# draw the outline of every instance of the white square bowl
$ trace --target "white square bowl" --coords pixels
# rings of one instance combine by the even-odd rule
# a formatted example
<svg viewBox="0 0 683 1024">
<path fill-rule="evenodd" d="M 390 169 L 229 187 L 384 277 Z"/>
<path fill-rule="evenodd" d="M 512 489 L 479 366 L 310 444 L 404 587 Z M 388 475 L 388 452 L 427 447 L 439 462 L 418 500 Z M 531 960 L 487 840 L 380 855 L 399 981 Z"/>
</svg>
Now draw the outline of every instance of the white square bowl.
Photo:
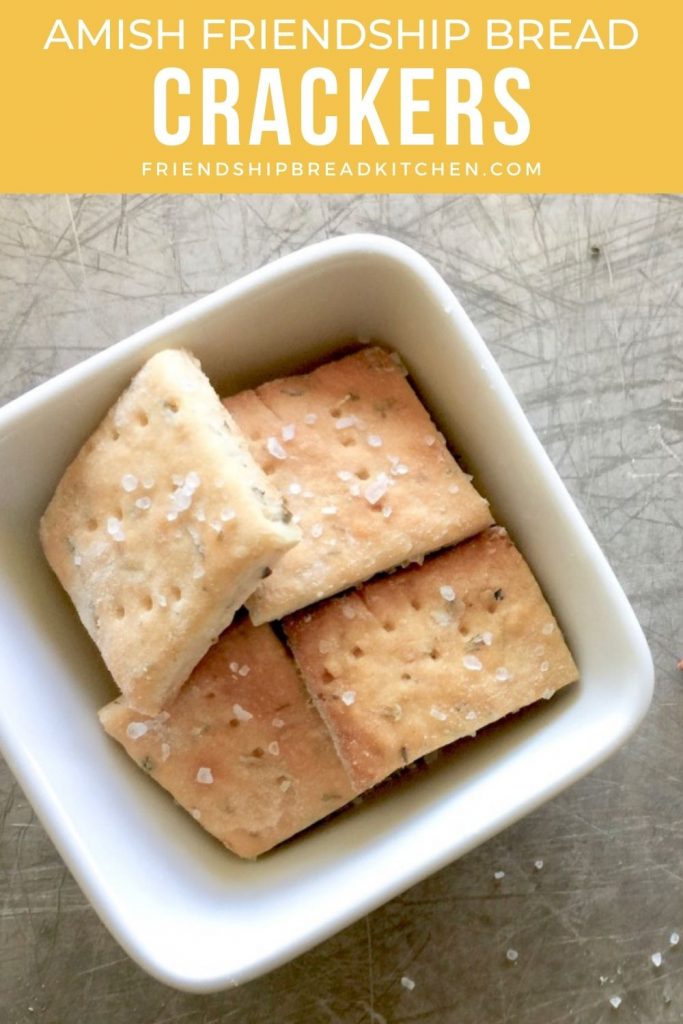
<svg viewBox="0 0 683 1024">
<path fill-rule="evenodd" d="M 250 979 L 300 953 L 504 828 L 576 780 L 615 750 L 634 729 L 650 705 L 653 667 L 641 629 L 617 581 L 478 333 L 442 279 L 418 253 L 386 238 L 358 235 L 314 245 L 249 275 L 73 368 L 0 409 L 0 737 L 7 760 L 71 871 L 109 929 L 133 958 L 162 982 L 194 992 L 215 991 Z M 38 519 L 67 463 L 144 360 L 161 347 L 184 346 L 196 353 L 217 387 L 230 392 L 306 365 L 354 336 L 381 340 L 400 352 L 430 410 L 534 569 L 580 666 L 581 684 L 455 748 L 428 769 L 391 786 L 388 792 L 313 829 L 256 863 L 238 861 L 205 834 L 102 733 L 95 711 L 114 694 L 105 669 L 38 549 Z"/>
</svg>

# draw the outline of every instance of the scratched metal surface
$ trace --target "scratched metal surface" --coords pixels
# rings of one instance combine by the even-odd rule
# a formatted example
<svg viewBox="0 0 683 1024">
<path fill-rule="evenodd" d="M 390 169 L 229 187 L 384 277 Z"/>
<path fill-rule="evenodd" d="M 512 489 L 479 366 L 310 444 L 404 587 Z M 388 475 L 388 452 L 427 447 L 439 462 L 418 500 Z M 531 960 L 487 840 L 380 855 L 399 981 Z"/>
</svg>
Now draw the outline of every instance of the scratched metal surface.
<svg viewBox="0 0 683 1024">
<path fill-rule="evenodd" d="M 610 1021 L 667 1024 L 683 1020 L 683 945 L 670 947 L 671 931 L 683 931 L 683 676 L 675 667 L 683 652 L 680 621 L 683 376 L 682 359 L 683 201 L 665 197 L 257 197 L 56 197 L 0 198 L 0 401 L 4 401 L 249 269 L 311 241 L 356 230 L 382 231 L 417 247 L 444 273 L 488 341 L 565 481 L 615 568 L 646 630 L 657 663 L 658 683 L 652 712 L 634 739 L 612 760 L 537 813 L 313 951 L 269 976 L 224 994 L 202 997 L 175 992 L 151 980 L 121 952 L 90 910 L 6 768 L 0 766 L 0 1023 L 38 1021 L 53 1024 L 221 1024 L 230 1020 L 252 1024 L 446 1024 L 599 1024 Z M 519 951 L 515 964 L 505 958 L 509 948 Z M 658 950 L 664 956 L 660 968 L 650 958 Z"/>
</svg>

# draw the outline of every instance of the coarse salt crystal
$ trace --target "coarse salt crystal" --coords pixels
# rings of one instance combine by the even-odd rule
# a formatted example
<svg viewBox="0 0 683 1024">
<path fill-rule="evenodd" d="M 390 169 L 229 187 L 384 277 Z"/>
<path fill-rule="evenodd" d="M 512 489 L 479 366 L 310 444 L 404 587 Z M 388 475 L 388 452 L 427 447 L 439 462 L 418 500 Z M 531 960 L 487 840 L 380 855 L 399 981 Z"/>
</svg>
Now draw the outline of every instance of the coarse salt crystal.
<svg viewBox="0 0 683 1024">
<path fill-rule="evenodd" d="M 233 674 L 237 674 L 239 670 L 239 663 L 235 661 L 231 661 L 229 664 L 229 668 L 230 670 Z"/>
<path fill-rule="evenodd" d="M 506 957 L 508 961 L 513 962 L 517 961 L 519 953 L 513 948 L 509 948 L 506 952 Z"/>
<path fill-rule="evenodd" d="M 278 756 L 280 751 L 279 745 L 277 741 L 273 741 L 269 743 L 267 748 L 269 753 L 273 756 Z"/>
<path fill-rule="evenodd" d="M 201 480 L 198 474 L 194 471 L 190 471 L 185 477 L 184 483 L 184 487 L 192 491 L 196 490 L 200 486 Z"/>
<path fill-rule="evenodd" d="M 241 677 L 245 677 L 249 674 L 250 670 L 250 666 L 244 663 L 238 670 L 238 675 Z"/>
<path fill-rule="evenodd" d="M 348 482 L 352 480 L 354 475 L 349 471 L 345 470 L 337 471 L 337 477 L 343 482 Z"/>
<path fill-rule="evenodd" d="M 342 606 L 342 613 L 344 617 L 350 620 L 355 618 L 356 614 L 355 609 L 349 603 L 343 603 Z"/>
<path fill-rule="evenodd" d="M 129 723 L 126 729 L 126 734 L 130 739 L 135 740 L 139 739 L 147 733 L 149 727 L 144 722 L 134 721 Z"/>
<path fill-rule="evenodd" d="M 116 517 L 110 516 L 107 520 L 107 533 L 117 542 L 123 542 L 125 539 L 125 535 L 122 526 L 122 522 Z"/>
<path fill-rule="evenodd" d="M 430 710 L 430 716 L 440 721 L 447 721 L 447 715 L 440 709 L 434 706 L 432 706 Z"/>
<path fill-rule="evenodd" d="M 289 486 L 289 493 L 293 495 L 299 495 L 302 491 L 302 487 L 300 483 L 296 482 L 292 482 Z"/>
<path fill-rule="evenodd" d="M 452 602 L 455 600 L 456 596 L 455 590 L 451 586 L 445 585 L 440 587 L 440 595 L 445 601 Z"/>
<path fill-rule="evenodd" d="M 494 872 L 494 877 L 496 880 L 500 880 L 505 877 L 505 871 L 501 870 L 498 870 Z"/>
<path fill-rule="evenodd" d="M 302 496 L 307 499 L 311 499 L 315 497 L 315 495 L 313 491 L 309 490 L 304 490 Z"/>
<path fill-rule="evenodd" d="M 194 820 L 198 820 L 197 821 L 201 819 L 201 812 L 198 808 L 194 808 L 191 810 L 191 814 Z"/>
<path fill-rule="evenodd" d="M 677 931 L 673 931 L 670 936 L 669 940 L 670 946 L 677 946 L 680 941 L 680 936 Z"/>
<path fill-rule="evenodd" d="M 475 655 L 469 654 L 463 658 L 463 666 L 470 671 L 481 671 L 483 666 L 480 660 Z"/>
<path fill-rule="evenodd" d="M 489 631 L 485 631 L 480 634 L 481 638 L 485 646 L 491 646 L 493 638 L 493 634 Z"/>
<path fill-rule="evenodd" d="M 406 990 L 412 991 L 415 987 L 415 981 L 411 978 L 407 976 L 403 976 L 401 979 L 401 984 Z"/>
<path fill-rule="evenodd" d="M 335 426 L 337 430 L 347 429 L 351 427 L 362 427 L 362 421 L 354 415 L 342 417 L 337 419 Z"/>
<path fill-rule="evenodd" d="M 434 445 L 436 441 L 436 437 L 433 435 L 424 435 L 424 443 L 430 447 Z"/>
<path fill-rule="evenodd" d="M 387 505 L 382 508 L 382 514 L 384 518 L 389 518 L 392 514 L 392 507 L 388 505 Z"/>
<path fill-rule="evenodd" d="M 350 690 L 346 691 L 341 694 L 341 700 L 345 705 L 350 706 L 354 704 L 356 697 L 355 691 Z"/>
<path fill-rule="evenodd" d="M 376 448 L 381 447 L 383 443 L 382 439 L 379 435 L 371 434 L 367 436 L 367 442 L 369 446 Z"/>
<path fill-rule="evenodd" d="M 279 460 L 283 460 L 287 459 L 287 454 L 277 438 L 272 436 L 267 439 L 266 446 L 267 450 L 271 456 Z"/>
<path fill-rule="evenodd" d="M 234 519 L 236 515 L 235 510 L 231 508 L 227 507 L 221 510 L 220 515 L 220 520 L 223 522 L 228 522 Z"/>
<path fill-rule="evenodd" d="M 399 463 L 391 469 L 392 474 L 400 476 L 405 475 L 409 472 L 408 468 L 404 463 Z"/>
<path fill-rule="evenodd" d="M 653 965 L 658 969 L 662 964 L 663 958 L 662 953 L 658 951 L 652 954 L 650 958 Z"/>
<path fill-rule="evenodd" d="M 308 425 L 314 425 L 317 421 L 317 414 L 313 413 L 307 413 L 304 417 L 304 422 Z"/>
<path fill-rule="evenodd" d="M 121 485 L 124 491 L 131 493 L 138 487 L 138 480 L 135 475 L 128 473 L 121 478 Z"/>
<path fill-rule="evenodd" d="M 75 553 L 73 557 L 73 561 L 75 566 L 80 566 L 82 563 L 82 557 L 79 553 Z"/>
<path fill-rule="evenodd" d="M 167 607 L 168 602 L 166 596 L 162 594 L 158 596 L 157 601 L 160 607 L 164 608 Z"/>
<path fill-rule="evenodd" d="M 141 497 L 135 500 L 135 506 L 142 510 L 147 510 L 151 508 L 152 502 L 149 497 Z"/>
<path fill-rule="evenodd" d="M 550 667 L 550 663 L 547 661 L 543 661 L 540 666 L 540 670 L 543 674 L 544 673 L 548 671 Z"/>
<path fill-rule="evenodd" d="M 502 682 L 509 680 L 510 674 L 507 668 L 500 666 L 495 671 L 495 677 L 497 681 Z"/>
<path fill-rule="evenodd" d="M 161 759 L 163 762 L 167 761 L 171 753 L 171 749 L 170 744 L 166 742 L 162 742 L 161 747 Z"/>
<path fill-rule="evenodd" d="M 555 691 L 551 689 L 546 689 L 542 694 L 542 698 L 546 700 L 550 700 L 553 696 Z"/>
<path fill-rule="evenodd" d="M 281 432 L 281 436 L 283 441 L 288 442 L 294 439 L 296 431 L 296 428 L 293 422 L 282 427 Z"/>
<path fill-rule="evenodd" d="M 214 783 L 213 771 L 208 767 L 203 766 L 198 769 L 196 776 L 196 782 L 206 785 Z"/>
<path fill-rule="evenodd" d="M 205 570 L 203 565 L 199 564 L 195 566 L 192 575 L 192 579 L 202 579 L 205 575 Z"/>
<path fill-rule="evenodd" d="M 356 483 L 351 484 L 349 488 L 349 492 L 351 495 L 356 497 L 360 495 L 360 484 Z"/>
<path fill-rule="evenodd" d="M 439 609 L 431 612 L 431 618 L 436 624 L 442 627 L 449 627 L 452 623 L 452 618 L 448 611 L 441 609 Z"/>
<path fill-rule="evenodd" d="M 553 622 L 547 622 L 543 627 L 541 632 L 545 635 L 549 635 L 553 633 L 555 626 Z"/>
<path fill-rule="evenodd" d="M 280 790 L 284 792 L 288 791 L 292 785 L 292 780 L 288 779 L 283 779 L 280 783 Z"/>
<path fill-rule="evenodd" d="M 238 704 L 233 704 L 233 712 L 236 718 L 240 721 L 248 721 L 252 719 L 253 715 L 248 711 Z"/>
<path fill-rule="evenodd" d="M 284 727 L 285 723 L 281 718 L 276 717 L 272 720 L 272 724 L 274 728 L 278 728 L 279 729 Z"/>
<path fill-rule="evenodd" d="M 321 513 L 324 515 L 336 515 L 338 511 L 337 506 L 333 505 L 328 505 L 321 508 Z"/>
<path fill-rule="evenodd" d="M 614 995 L 616 996 L 611 997 L 609 1001 L 611 1005 L 614 1009 L 618 1009 L 620 1007 L 622 1000 L 618 995 Z"/>
<path fill-rule="evenodd" d="M 317 539 L 321 537 L 324 531 L 322 524 L 317 523 L 312 526 L 310 533 L 312 538 Z"/>
<path fill-rule="evenodd" d="M 144 488 L 148 490 L 153 488 L 155 485 L 155 479 L 152 475 L 148 475 L 143 478 L 142 483 Z"/>
<path fill-rule="evenodd" d="M 185 511 L 190 508 L 193 498 L 193 492 L 183 487 L 181 487 L 171 494 L 171 501 L 173 506 L 173 510 L 177 512 Z"/>
<path fill-rule="evenodd" d="M 364 496 L 370 505 L 376 505 L 386 493 L 389 486 L 389 480 L 385 473 L 380 473 L 365 487 Z"/>
<path fill-rule="evenodd" d="M 465 716 L 466 720 L 471 720 L 469 721 L 475 720 L 478 716 L 477 712 L 476 711 L 472 709 L 467 712 Z"/>
<path fill-rule="evenodd" d="M 534 866 L 535 870 L 539 871 L 543 869 L 544 865 L 544 861 L 542 859 L 538 859 L 534 861 Z"/>
<path fill-rule="evenodd" d="M 182 487 L 185 481 L 185 477 L 180 474 L 173 474 L 171 478 L 173 484 L 177 487 Z"/>
</svg>

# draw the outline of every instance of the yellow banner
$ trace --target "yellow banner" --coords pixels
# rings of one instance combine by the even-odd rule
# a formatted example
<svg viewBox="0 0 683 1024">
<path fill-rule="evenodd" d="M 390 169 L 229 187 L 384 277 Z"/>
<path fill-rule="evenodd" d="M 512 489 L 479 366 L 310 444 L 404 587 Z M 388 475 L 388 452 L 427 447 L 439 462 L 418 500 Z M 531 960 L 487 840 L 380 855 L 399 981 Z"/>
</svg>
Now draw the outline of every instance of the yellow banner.
<svg viewBox="0 0 683 1024">
<path fill-rule="evenodd" d="M 59 1 L 6 5 L 0 31 L 3 155 L 0 165 L 0 192 L 682 192 L 681 128 L 683 5 L 666 2 L 508 2 L 497 6 L 464 0 L 460 4 L 392 2 L 299 3 L 187 4 L 175 0 L 109 3 Z"/>
</svg>

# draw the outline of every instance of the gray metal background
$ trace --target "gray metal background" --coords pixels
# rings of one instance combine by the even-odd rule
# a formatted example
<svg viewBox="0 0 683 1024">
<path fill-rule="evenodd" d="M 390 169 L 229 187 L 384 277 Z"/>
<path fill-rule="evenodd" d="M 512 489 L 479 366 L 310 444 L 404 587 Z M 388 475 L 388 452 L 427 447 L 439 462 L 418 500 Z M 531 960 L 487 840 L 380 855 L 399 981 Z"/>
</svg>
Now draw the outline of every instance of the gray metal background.
<svg viewBox="0 0 683 1024">
<path fill-rule="evenodd" d="M 683 652 L 680 628 L 683 392 L 682 354 L 683 202 L 677 197 L 424 196 L 0 197 L 0 403 L 231 279 L 309 242 L 357 230 L 387 233 L 420 249 L 453 287 L 488 343 L 630 597 L 651 644 L 658 669 L 654 707 L 634 739 L 598 771 L 516 826 L 295 962 L 237 990 L 205 997 L 177 993 L 148 978 L 109 937 L 69 875 L 7 769 L 0 764 L 0 1023 L 105 1024 L 481 1024 L 666 1024 L 683 1020 L 683 943 L 670 949 L 670 932 L 683 930 L 683 676 L 675 667 Z M 520 952 L 515 964 L 505 960 L 509 946 Z M 664 955 L 659 969 L 649 959 L 658 950 Z M 623 1000 L 617 1011 L 608 1002 L 616 994 Z M 404 975 L 416 983 L 411 991 L 400 983 Z"/>
</svg>

